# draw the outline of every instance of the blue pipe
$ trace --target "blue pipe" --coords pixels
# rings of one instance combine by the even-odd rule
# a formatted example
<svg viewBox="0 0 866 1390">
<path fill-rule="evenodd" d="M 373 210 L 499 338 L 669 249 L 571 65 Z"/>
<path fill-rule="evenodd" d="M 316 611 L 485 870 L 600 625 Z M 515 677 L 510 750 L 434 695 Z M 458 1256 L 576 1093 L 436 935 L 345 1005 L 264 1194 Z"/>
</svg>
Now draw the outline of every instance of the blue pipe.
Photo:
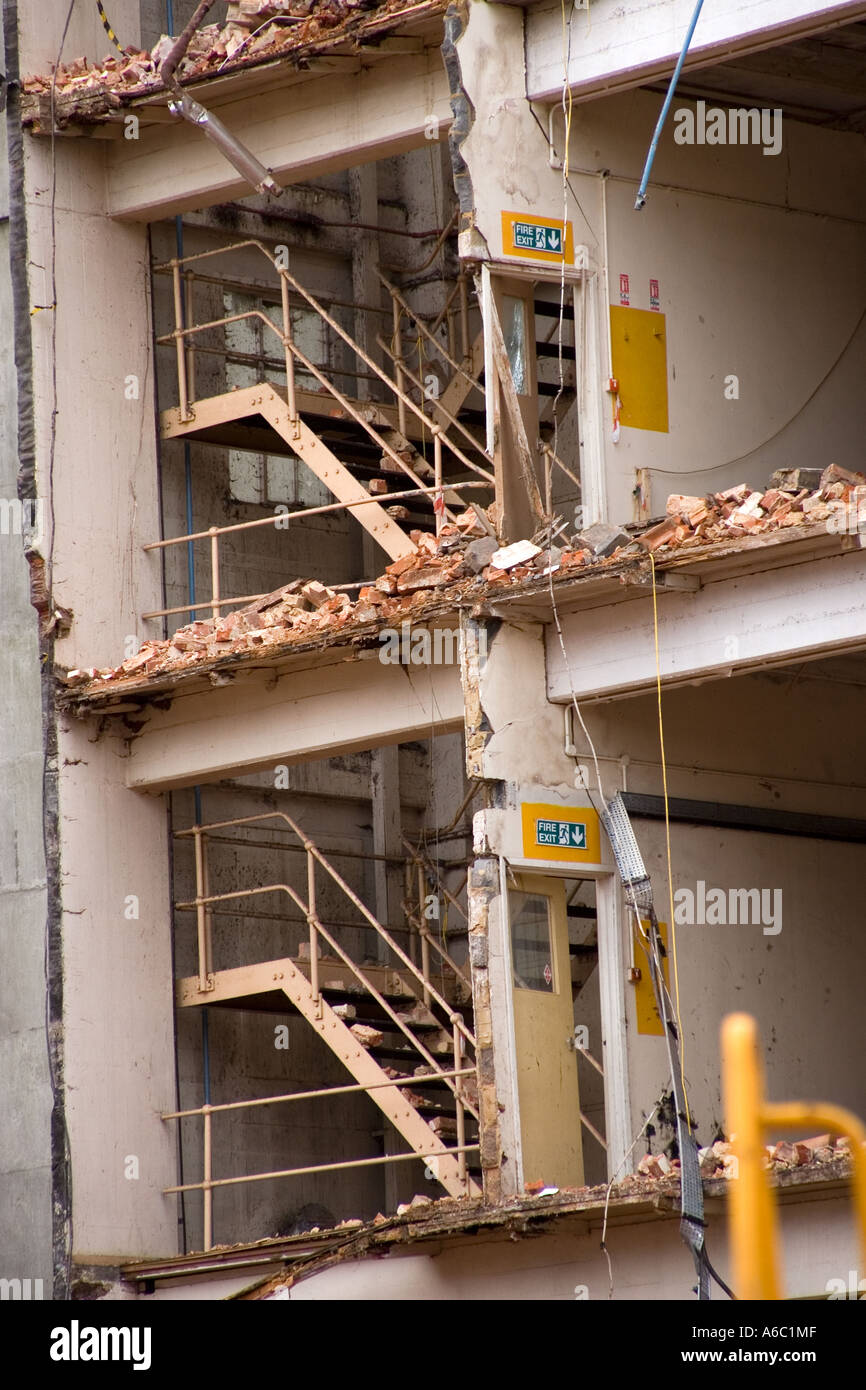
<svg viewBox="0 0 866 1390">
<path fill-rule="evenodd" d="M 686 55 L 694 33 L 704 0 L 697 0 L 691 20 L 654 132 L 647 156 L 640 185 L 634 206 L 636 210 L 641 210 L 646 202 L 646 192 L 659 140 L 673 97 Z"/>
</svg>

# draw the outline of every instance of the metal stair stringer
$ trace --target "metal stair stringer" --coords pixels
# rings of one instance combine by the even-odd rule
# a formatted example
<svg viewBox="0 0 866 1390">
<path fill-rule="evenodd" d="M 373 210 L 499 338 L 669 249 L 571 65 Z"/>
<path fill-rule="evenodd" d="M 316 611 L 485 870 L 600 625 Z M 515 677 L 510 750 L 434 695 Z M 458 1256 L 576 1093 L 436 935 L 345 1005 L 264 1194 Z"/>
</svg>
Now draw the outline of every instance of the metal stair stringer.
<svg viewBox="0 0 866 1390">
<path fill-rule="evenodd" d="M 279 985 L 295 1007 L 343 1064 L 360 1085 L 377 1087 L 366 1093 L 452 1197 L 481 1196 L 481 1187 L 468 1175 L 465 1183 L 460 1177 L 457 1160 L 410 1102 L 401 1094 L 399 1085 L 382 1085 L 390 1080 L 383 1069 L 320 995 L 317 1001 L 307 977 L 286 959 L 282 963 Z M 406 1084 L 411 1086 L 411 1077 L 406 1077 Z"/>
<path fill-rule="evenodd" d="M 344 503 L 361 501 L 363 505 L 351 508 L 351 513 L 393 560 L 416 553 L 417 548 L 409 537 L 343 464 L 330 449 L 300 417 L 293 421 L 287 403 L 273 386 L 262 386 L 259 408 L 261 414 L 322 483 L 331 491 L 337 500 Z"/>
</svg>

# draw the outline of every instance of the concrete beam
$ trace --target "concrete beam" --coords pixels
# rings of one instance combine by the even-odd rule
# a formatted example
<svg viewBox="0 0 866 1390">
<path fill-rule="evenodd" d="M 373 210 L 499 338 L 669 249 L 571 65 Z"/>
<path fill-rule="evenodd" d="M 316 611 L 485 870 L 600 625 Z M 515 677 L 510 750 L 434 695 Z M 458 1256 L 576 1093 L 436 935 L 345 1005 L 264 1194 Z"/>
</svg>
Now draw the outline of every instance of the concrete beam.
<svg viewBox="0 0 866 1390">
<path fill-rule="evenodd" d="M 382 665 L 374 656 L 371 660 L 349 661 L 280 675 L 257 672 L 230 685 L 175 700 L 168 710 L 152 712 L 149 722 L 131 744 L 127 785 L 138 790 L 161 791 L 271 767 L 462 729 L 463 703 L 458 667 Z"/>
<path fill-rule="evenodd" d="M 671 76 L 694 8 L 694 0 L 636 0 L 624 7 L 620 0 L 593 0 L 592 7 L 574 14 L 571 24 L 569 87 L 583 98 L 636 86 L 652 78 Z M 866 12 L 864 0 L 830 3 L 820 0 L 717 0 L 702 11 L 683 71 L 724 60 L 731 55 L 757 51 L 861 18 Z M 563 81 L 562 31 L 561 5 L 557 2 L 526 14 L 527 95 L 531 101 L 560 100 Z"/>
<path fill-rule="evenodd" d="M 866 554 L 859 548 L 827 558 L 709 583 L 695 592 L 660 592 L 658 602 L 661 679 L 666 685 L 746 673 L 768 664 L 783 664 L 866 645 Z M 566 668 L 557 634 L 548 627 L 546 637 L 548 699 L 557 703 L 570 701 L 572 680 L 578 699 L 635 694 L 656 688 L 656 666 L 651 596 L 565 615 L 561 621 L 571 676 Z"/>
<path fill-rule="evenodd" d="M 427 49 L 421 54 L 359 67 L 355 58 L 344 60 L 351 70 L 317 78 L 219 104 L 218 115 L 227 127 L 286 185 L 404 152 L 423 144 L 427 119 L 436 116 L 441 139 L 451 120 L 447 80 L 438 49 Z M 113 141 L 108 150 L 108 204 L 111 217 L 152 221 L 247 195 L 252 191 L 216 147 L 188 123 L 181 121 L 141 127 L 138 141 Z"/>
</svg>

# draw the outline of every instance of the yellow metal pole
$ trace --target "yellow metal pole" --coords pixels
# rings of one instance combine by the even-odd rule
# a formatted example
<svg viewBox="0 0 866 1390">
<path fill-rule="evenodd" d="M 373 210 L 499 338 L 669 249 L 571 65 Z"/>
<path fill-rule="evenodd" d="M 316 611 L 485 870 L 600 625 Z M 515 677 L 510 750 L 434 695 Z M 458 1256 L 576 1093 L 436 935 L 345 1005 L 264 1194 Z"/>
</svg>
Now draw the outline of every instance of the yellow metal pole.
<svg viewBox="0 0 866 1390">
<path fill-rule="evenodd" d="M 762 1123 L 764 1105 L 762 1071 L 758 1050 L 757 1024 L 750 1015 L 734 1014 L 724 1018 L 722 1026 L 722 1057 L 725 1123 L 738 1161 L 738 1177 L 731 1183 L 729 1221 L 734 1290 L 740 1300 L 778 1300 L 781 1296 L 779 1280 L 779 1246 L 776 1208 L 763 1166 L 764 1150 Z"/>
<path fill-rule="evenodd" d="M 858 1229 L 861 1269 L 861 1277 L 866 1276 L 866 1127 L 855 1115 L 843 1108 L 831 1104 L 807 1102 L 767 1103 L 762 1111 L 765 1126 L 792 1129 L 806 1127 L 813 1128 L 818 1132 L 826 1131 L 847 1136 L 851 1144 L 853 1196 Z"/>
</svg>

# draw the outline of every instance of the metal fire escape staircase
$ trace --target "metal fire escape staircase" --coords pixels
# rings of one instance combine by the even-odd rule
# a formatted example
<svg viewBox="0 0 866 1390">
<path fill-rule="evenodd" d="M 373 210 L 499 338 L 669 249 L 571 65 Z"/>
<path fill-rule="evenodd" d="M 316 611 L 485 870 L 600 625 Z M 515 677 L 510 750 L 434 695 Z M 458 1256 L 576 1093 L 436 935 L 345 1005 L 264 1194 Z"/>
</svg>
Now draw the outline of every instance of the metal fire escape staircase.
<svg viewBox="0 0 866 1390">
<path fill-rule="evenodd" d="M 309 1024 L 344 1066 L 356 1084 L 273 1098 L 275 1103 L 363 1091 L 405 1140 L 411 1152 L 452 1197 L 482 1195 L 470 1154 L 476 1151 L 478 1118 L 474 1035 L 466 1019 L 471 1016 L 471 988 L 469 978 L 423 921 L 423 911 L 408 909 L 410 955 L 377 919 L 329 860 L 288 814 L 277 812 L 195 826 L 176 833 L 195 842 L 196 897 L 175 907 L 197 915 L 198 974 L 177 981 L 177 1003 L 182 1008 L 213 1006 L 285 1012 L 286 1003 Z M 215 913 L 233 912 L 239 900 L 279 895 L 298 908 L 309 933 L 294 955 L 232 969 L 214 969 L 212 920 Z M 306 895 L 290 883 L 273 883 L 220 893 L 209 892 L 208 844 L 231 830 L 244 834 L 265 822 L 277 822 L 306 860 Z M 323 880 L 333 896 L 333 885 L 355 911 L 359 928 L 375 933 L 379 964 L 355 961 L 344 944 L 346 933 L 340 925 L 328 925 L 317 905 L 317 887 Z M 200 1189 L 204 1192 L 206 1246 L 211 1238 L 212 1191 L 221 1181 L 242 1182 L 308 1170 L 214 1180 L 210 1165 L 210 1126 L 221 1107 L 210 1105 L 164 1118 L 205 1115 L 205 1161 L 203 1182 L 186 1184 L 183 1190 Z M 390 1161 L 373 1158 L 356 1162 L 318 1165 L 316 1172 Z M 430 961 L 434 956 L 439 966 L 437 987 Z M 233 1101 L 222 1109 L 241 1109 L 244 1103 Z"/>
<path fill-rule="evenodd" d="M 259 241 L 250 240 L 161 264 L 155 270 L 173 276 L 175 327 L 157 342 L 176 347 L 179 405 L 161 413 L 161 436 L 299 458 L 336 498 L 332 506 L 306 510 L 349 510 L 393 561 L 416 550 L 401 521 L 421 529 L 440 529 L 454 507 L 464 508 L 472 499 L 486 504 L 493 498 L 493 462 L 478 437 L 484 411 L 471 406 L 472 393 L 483 393 L 481 338 L 470 342 L 467 280 L 462 274 L 433 327 L 415 314 L 394 286 L 380 276 L 392 304 L 394 333 L 389 343 L 378 337 L 379 348 L 394 367 L 392 377 Z M 285 387 L 267 381 L 196 400 L 196 354 L 221 350 L 201 345 L 198 336 L 244 319 L 257 319 L 283 346 Z M 280 284 L 281 324 L 259 308 L 196 324 L 193 289 L 198 281 L 214 282 L 198 263 L 251 247 L 268 259 Z M 317 315 L 332 343 L 361 366 L 347 374 L 371 380 L 382 400 L 350 398 L 333 381 L 348 371 L 314 362 L 299 345 L 292 330 L 292 308 Z M 417 350 L 419 372 L 435 359 L 439 369 L 453 374 L 438 397 L 430 399 L 407 351 L 405 334 Z M 382 472 L 387 492 L 372 493 L 366 484 Z M 457 336 L 462 340 L 462 360 L 458 360 Z M 183 543 L 191 537 L 177 537 L 167 544 Z"/>
</svg>

